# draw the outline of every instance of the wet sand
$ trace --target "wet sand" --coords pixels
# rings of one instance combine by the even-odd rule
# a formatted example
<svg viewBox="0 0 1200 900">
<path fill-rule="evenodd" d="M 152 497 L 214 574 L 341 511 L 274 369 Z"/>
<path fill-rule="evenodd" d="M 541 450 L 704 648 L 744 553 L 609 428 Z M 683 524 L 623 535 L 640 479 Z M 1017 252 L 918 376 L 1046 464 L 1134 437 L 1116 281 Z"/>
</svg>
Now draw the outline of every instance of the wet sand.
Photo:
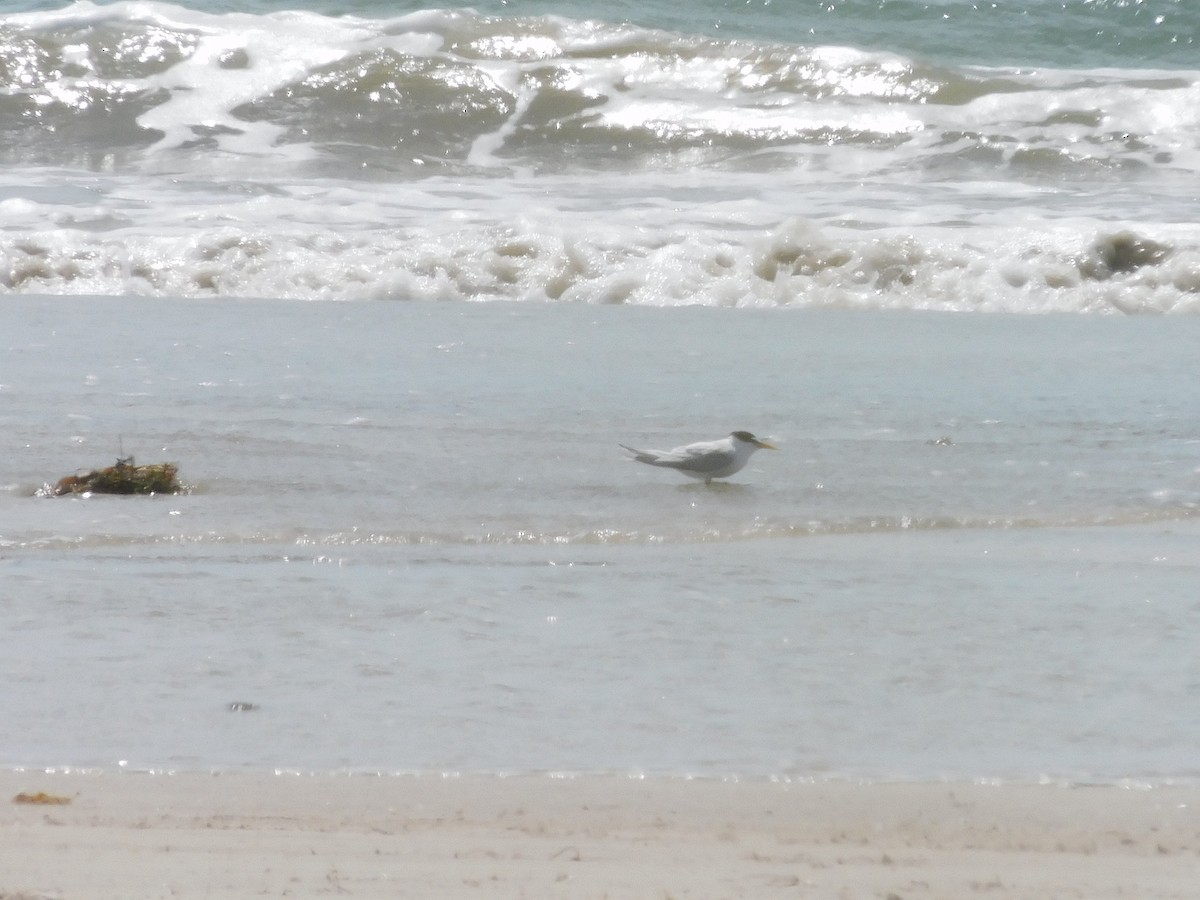
<svg viewBox="0 0 1200 900">
<path fill-rule="evenodd" d="M 4 858 L 0 873 L 0 900 L 47 898 L 251 897 L 268 896 L 611 898 L 840 897 L 916 900 L 920 898 L 1192 898 L 1200 879 L 1200 791 L 1190 788 L 1065 787 L 1032 785 L 789 783 L 610 777 L 375 777 L 369 776 L 62 774 L 0 772 Z M 19 794 L 68 803 L 16 803 Z"/>
</svg>

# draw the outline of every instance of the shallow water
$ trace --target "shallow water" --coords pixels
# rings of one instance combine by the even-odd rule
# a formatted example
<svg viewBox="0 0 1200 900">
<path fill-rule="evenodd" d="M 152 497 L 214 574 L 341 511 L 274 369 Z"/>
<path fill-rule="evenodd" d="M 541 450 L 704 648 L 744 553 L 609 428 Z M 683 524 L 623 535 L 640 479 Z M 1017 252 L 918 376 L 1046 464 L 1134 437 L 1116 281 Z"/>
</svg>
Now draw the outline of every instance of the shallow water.
<svg viewBox="0 0 1200 900">
<path fill-rule="evenodd" d="M 3 666 L 9 684 L 0 717 L 20 724 L 0 746 L 0 764 L 199 769 L 593 771 L 933 778 L 1192 779 L 1200 726 L 1182 713 L 1200 675 L 1187 644 L 1197 625 L 1197 389 L 1190 371 L 1195 320 L 586 307 L 537 304 L 318 304 L 17 298 L 4 304 L 0 421 L 8 480 L 0 494 Z M 773 437 L 782 452 L 760 452 L 731 483 L 708 488 L 625 460 L 616 443 L 659 446 L 719 435 L 736 427 Z M 107 464 L 119 452 L 178 462 L 191 493 L 159 498 L 39 498 L 36 488 L 80 467 Z"/>
<path fill-rule="evenodd" d="M 1200 726 L 1186 711 L 1195 689 L 1198 391 L 1194 375 L 1200 288 L 1197 20 L 1171 0 L 1041 0 L 977 6 L 937 2 L 580 4 L 567 0 L 426 8 L 417 3 L 19 2 L 0 15 L 0 330 L 0 669 L 14 687 L 0 699 L 0 765 L 205 769 L 589 771 L 924 778 L 1194 779 Z M 625 460 L 617 444 L 667 447 L 744 428 L 778 441 L 728 484 L 707 488 Z M 178 462 L 189 492 L 169 498 L 42 498 L 43 483 L 127 455 Z"/>
</svg>

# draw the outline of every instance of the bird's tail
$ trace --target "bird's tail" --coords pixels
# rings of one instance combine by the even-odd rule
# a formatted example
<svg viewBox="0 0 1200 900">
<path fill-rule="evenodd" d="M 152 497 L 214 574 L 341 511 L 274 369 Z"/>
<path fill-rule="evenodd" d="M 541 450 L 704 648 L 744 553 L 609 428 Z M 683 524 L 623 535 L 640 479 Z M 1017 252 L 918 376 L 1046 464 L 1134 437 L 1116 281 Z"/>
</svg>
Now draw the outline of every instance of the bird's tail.
<svg viewBox="0 0 1200 900">
<path fill-rule="evenodd" d="M 654 465 L 657 461 L 657 456 L 648 452 L 620 444 L 619 446 L 630 454 L 632 459 L 644 463 Z"/>
</svg>

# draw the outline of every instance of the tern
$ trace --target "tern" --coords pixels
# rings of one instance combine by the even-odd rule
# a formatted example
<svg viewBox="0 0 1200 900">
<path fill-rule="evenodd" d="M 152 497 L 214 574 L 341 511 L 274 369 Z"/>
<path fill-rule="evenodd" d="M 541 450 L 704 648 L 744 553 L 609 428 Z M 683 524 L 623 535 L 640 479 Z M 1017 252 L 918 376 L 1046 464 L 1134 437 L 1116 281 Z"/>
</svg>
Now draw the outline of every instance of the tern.
<svg viewBox="0 0 1200 900">
<path fill-rule="evenodd" d="M 640 450 L 621 444 L 622 448 L 632 455 L 633 460 L 654 466 L 674 469 L 690 477 L 704 480 L 707 485 L 715 478 L 727 478 L 743 468 L 751 455 L 759 449 L 777 450 L 778 448 L 746 431 L 735 431 L 725 438 L 717 440 L 700 442 L 678 447 L 668 451 L 652 450 Z"/>
</svg>

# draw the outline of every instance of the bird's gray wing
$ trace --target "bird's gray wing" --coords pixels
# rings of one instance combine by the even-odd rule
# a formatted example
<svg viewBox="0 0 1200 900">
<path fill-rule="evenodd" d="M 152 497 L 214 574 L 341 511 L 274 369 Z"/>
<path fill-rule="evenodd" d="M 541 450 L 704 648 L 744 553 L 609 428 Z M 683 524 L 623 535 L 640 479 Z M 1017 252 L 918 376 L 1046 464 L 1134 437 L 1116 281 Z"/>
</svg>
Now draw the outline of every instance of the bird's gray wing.
<svg viewBox="0 0 1200 900">
<path fill-rule="evenodd" d="M 710 445 L 695 445 L 676 449 L 662 456 L 658 464 L 697 474 L 704 474 L 720 470 L 730 465 L 735 453 L 722 447 L 714 447 Z"/>
<path fill-rule="evenodd" d="M 700 475 L 720 470 L 731 464 L 735 453 L 718 442 L 705 442 L 676 448 L 668 451 L 652 450 L 641 450 L 621 444 L 622 449 L 630 453 L 635 460 L 650 465 L 670 468 Z"/>
</svg>

